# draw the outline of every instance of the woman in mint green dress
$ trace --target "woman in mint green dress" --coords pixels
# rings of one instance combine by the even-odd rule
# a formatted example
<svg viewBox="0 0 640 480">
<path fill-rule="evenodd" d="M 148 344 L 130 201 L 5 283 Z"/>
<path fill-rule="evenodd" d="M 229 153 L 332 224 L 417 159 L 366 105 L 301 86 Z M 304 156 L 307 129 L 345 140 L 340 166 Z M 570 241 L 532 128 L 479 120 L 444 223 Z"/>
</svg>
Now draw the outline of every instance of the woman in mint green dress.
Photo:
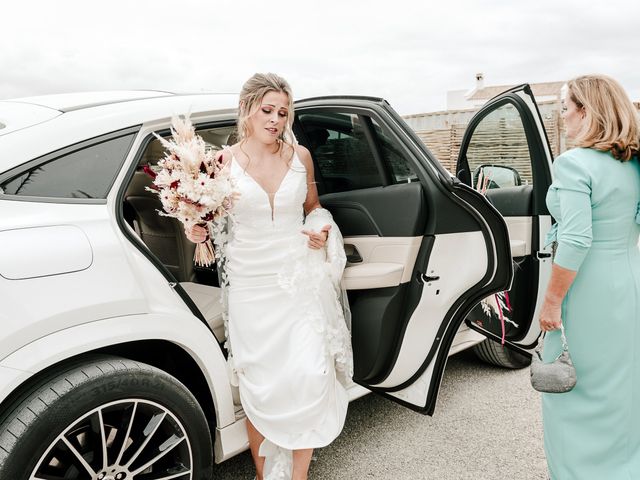
<svg viewBox="0 0 640 480">
<path fill-rule="evenodd" d="M 605 76 L 583 76 L 567 82 L 563 109 L 563 116 L 569 138 L 579 147 L 561 154 L 554 162 L 554 179 L 547 196 L 547 205 L 556 222 L 549 239 L 558 242 L 551 277 L 540 316 L 541 329 L 549 332 L 545 341 L 544 361 L 553 361 L 561 349 L 559 326 L 564 323 L 569 349 L 577 372 L 577 384 L 571 392 L 560 394 L 543 394 L 544 443 L 550 475 L 552 480 L 625 480 L 640 479 L 640 252 L 638 245 L 640 230 L 640 171 L 638 156 L 640 130 L 636 110 L 619 83 Z"/>
</svg>

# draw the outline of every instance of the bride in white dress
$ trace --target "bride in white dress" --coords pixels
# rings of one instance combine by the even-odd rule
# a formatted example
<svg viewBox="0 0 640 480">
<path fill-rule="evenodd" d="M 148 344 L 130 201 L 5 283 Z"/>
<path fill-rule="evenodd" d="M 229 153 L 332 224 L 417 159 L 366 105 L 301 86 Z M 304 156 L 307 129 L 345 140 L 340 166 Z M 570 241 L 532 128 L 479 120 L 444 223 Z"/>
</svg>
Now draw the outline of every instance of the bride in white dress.
<svg viewBox="0 0 640 480">
<path fill-rule="evenodd" d="M 237 382 L 247 421 L 248 437 L 258 479 L 306 479 L 313 448 L 326 446 L 337 437 L 344 425 L 348 401 L 345 385 L 352 379 L 352 359 L 349 332 L 344 318 L 340 282 L 345 263 L 345 255 L 340 234 L 329 213 L 320 206 L 314 180 L 313 165 L 309 151 L 296 143 L 292 133 L 293 109 L 291 89 L 285 80 L 274 74 L 256 74 L 246 82 L 240 95 L 238 127 L 239 142 L 221 152 L 224 161 L 229 162 L 238 195 L 232 210 L 229 238 L 224 246 L 225 272 L 227 280 L 229 357 L 233 383 Z M 186 234 L 194 242 L 204 241 L 207 233 L 202 227 L 195 227 Z"/>
</svg>

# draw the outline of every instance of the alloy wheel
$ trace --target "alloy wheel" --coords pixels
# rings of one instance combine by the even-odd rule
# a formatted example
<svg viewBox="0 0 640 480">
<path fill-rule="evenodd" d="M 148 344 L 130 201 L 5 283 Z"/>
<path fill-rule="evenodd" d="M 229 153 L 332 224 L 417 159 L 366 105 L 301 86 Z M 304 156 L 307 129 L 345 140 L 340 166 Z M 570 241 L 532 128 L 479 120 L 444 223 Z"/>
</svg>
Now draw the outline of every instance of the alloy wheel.
<svg viewBox="0 0 640 480">
<path fill-rule="evenodd" d="M 193 469 L 192 448 L 184 427 L 172 412 L 160 404 L 142 399 L 125 399 L 104 404 L 83 415 L 66 428 L 49 446 L 39 460 L 30 476 L 31 480 L 191 480 Z"/>
</svg>

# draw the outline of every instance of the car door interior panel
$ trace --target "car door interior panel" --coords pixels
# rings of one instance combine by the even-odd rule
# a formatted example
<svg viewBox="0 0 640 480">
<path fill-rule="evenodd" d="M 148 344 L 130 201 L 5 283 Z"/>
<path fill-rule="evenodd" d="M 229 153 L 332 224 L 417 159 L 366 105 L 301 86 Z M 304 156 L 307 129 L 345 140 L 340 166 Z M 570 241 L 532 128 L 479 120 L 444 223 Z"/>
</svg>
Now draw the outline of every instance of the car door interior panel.
<svg viewBox="0 0 640 480">
<path fill-rule="evenodd" d="M 531 216 L 533 213 L 533 185 L 524 185 L 522 186 L 504 187 L 486 190 L 485 194 L 487 198 L 503 216 L 507 217 L 512 216 Z"/>
<path fill-rule="evenodd" d="M 331 212 L 344 237 L 364 235 L 393 236 L 414 236 L 422 234 L 427 220 L 426 215 L 426 208 L 422 184 L 416 182 L 378 187 L 321 195 L 320 200 L 322 206 Z"/>
<path fill-rule="evenodd" d="M 396 286 L 400 285 L 403 271 L 403 265 L 399 264 L 378 262 L 376 263 L 366 263 L 350 266 L 345 269 L 343 277 L 344 285 L 347 290 L 353 290 L 388 287 Z"/>
<path fill-rule="evenodd" d="M 359 261 L 347 264 L 344 276 L 344 286 L 348 291 L 352 317 L 354 360 L 354 378 L 367 382 L 387 371 L 395 349 L 400 341 L 408 291 L 420 285 L 411 285 L 415 266 L 423 238 L 420 234 L 424 227 L 424 217 L 425 204 L 421 184 L 412 183 L 386 187 L 335 193 L 319 197 L 321 204 L 331 212 L 343 235 L 347 253 Z M 390 212 L 403 212 L 402 216 Z M 364 218 L 370 219 L 367 223 Z"/>
<path fill-rule="evenodd" d="M 359 230 L 360 235 L 344 237 L 348 252 L 361 258 L 359 262 L 347 265 L 345 272 L 345 285 L 348 291 L 352 315 L 354 362 L 354 379 L 360 383 L 389 390 L 416 376 L 424 366 L 424 355 L 418 354 L 434 342 L 441 325 L 436 319 L 451 314 L 450 307 L 464 292 L 478 284 L 483 284 L 494 274 L 488 275 L 488 255 L 485 234 L 477 219 L 474 230 L 446 234 L 401 236 L 425 227 L 417 217 L 415 226 L 406 223 L 385 226 L 384 231 L 394 236 L 377 236 L 368 231 Z M 425 212 L 427 207 L 424 197 L 415 195 L 414 204 L 406 203 L 405 199 L 414 194 L 399 195 L 397 190 L 419 191 L 417 182 L 383 189 L 372 189 L 335 193 L 328 200 L 325 195 L 320 198 L 321 203 L 333 213 L 341 230 L 349 232 L 348 215 L 336 214 L 334 209 L 357 202 L 366 210 L 378 214 L 377 205 L 384 203 L 387 211 L 402 211 L 415 218 L 414 211 Z M 469 212 L 458 203 L 457 210 L 451 208 L 448 213 L 470 216 Z M 385 202 L 380 202 L 379 196 L 389 196 Z M 494 209 L 490 211 L 499 219 Z"/>
<path fill-rule="evenodd" d="M 402 384 L 417 373 L 425 359 L 419 352 L 424 351 L 424 344 L 433 345 L 441 323 L 427 319 L 444 318 L 452 304 L 470 288 L 475 285 L 485 277 L 488 264 L 486 249 L 482 232 L 478 231 L 436 236 L 427 271 L 440 278 L 425 284 L 421 298 L 406 327 L 404 339 L 393 368 L 384 381 L 373 386 L 380 388 L 392 388 Z"/>
<path fill-rule="evenodd" d="M 512 256 L 514 259 L 530 255 L 532 254 L 532 237 L 533 233 L 532 229 L 533 219 L 529 216 L 512 216 L 504 218 L 508 229 Z"/>
<path fill-rule="evenodd" d="M 381 272 L 394 266 L 399 266 L 400 275 L 396 284 L 405 283 L 410 280 L 422 240 L 422 236 L 408 237 L 393 237 L 360 236 L 344 238 L 345 248 L 347 255 L 347 266 L 345 272 L 345 278 L 352 278 L 358 276 L 359 267 L 375 265 L 386 265 L 389 267 L 381 268 Z M 360 270 L 363 274 L 368 270 Z M 382 284 L 379 286 L 391 286 Z"/>
</svg>

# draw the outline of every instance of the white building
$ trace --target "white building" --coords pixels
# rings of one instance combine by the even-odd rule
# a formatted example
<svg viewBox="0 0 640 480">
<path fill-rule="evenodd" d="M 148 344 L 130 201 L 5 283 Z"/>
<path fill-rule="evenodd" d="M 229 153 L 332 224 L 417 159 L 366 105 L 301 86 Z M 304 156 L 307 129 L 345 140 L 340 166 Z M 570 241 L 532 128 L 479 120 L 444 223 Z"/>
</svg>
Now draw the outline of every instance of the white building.
<svg viewBox="0 0 640 480">
<path fill-rule="evenodd" d="M 469 90 L 451 90 L 447 92 L 447 110 L 457 110 L 476 109 L 480 107 L 490 99 L 502 92 L 517 85 L 510 85 L 484 86 L 484 73 L 477 73 L 475 87 Z M 560 92 L 561 88 L 565 82 L 544 82 L 530 84 L 537 102 L 556 101 L 560 101 Z"/>
</svg>

